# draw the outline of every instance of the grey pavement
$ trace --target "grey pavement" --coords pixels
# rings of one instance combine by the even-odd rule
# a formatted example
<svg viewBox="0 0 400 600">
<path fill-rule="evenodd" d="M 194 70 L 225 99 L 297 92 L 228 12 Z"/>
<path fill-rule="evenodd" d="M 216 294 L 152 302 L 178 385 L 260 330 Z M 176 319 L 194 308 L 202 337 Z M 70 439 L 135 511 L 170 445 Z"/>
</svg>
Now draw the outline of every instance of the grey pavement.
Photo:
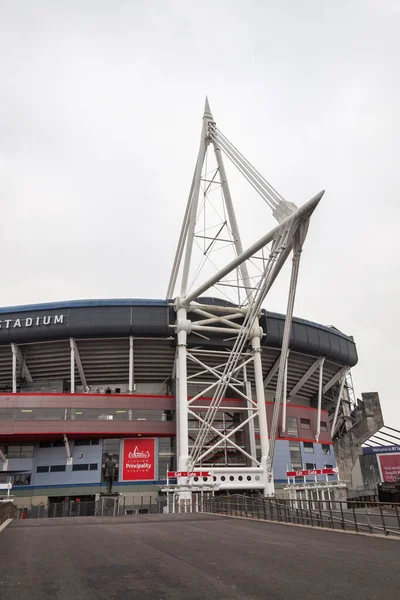
<svg viewBox="0 0 400 600">
<path fill-rule="evenodd" d="M 273 600 L 327 600 L 331 599 L 372 600 L 399 597 L 400 584 L 399 565 L 400 541 L 240 519 L 201 515 L 149 515 L 109 518 L 91 517 L 13 521 L 0 535 L 2 554 L 0 572 L 0 600 L 8 600 Z"/>
</svg>

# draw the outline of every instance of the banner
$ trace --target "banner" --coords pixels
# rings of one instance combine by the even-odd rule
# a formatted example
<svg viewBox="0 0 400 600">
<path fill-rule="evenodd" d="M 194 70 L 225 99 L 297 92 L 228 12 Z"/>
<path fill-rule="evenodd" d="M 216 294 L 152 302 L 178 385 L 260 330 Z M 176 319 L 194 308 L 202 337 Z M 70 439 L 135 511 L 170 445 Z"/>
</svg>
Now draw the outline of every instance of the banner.
<svg viewBox="0 0 400 600">
<path fill-rule="evenodd" d="M 122 481 L 132 481 L 155 480 L 155 442 L 154 438 L 134 438 L 123 440 L 123 448 Z"/>
<path fill-rule="evenodd" d="M 400 480 L 400 453 L 382 454 L 377 455 L 378 463 L 382 482 L 395 482 Z"/>
<path fill-rule="evenodd" d="M 321 469 L 306 470 L 288 471 L 286 473 L 287 477 L 302 477 L 320 475 L 334 475 L 338 472 L 336 468 L 323 468 Z"/>
</svg>

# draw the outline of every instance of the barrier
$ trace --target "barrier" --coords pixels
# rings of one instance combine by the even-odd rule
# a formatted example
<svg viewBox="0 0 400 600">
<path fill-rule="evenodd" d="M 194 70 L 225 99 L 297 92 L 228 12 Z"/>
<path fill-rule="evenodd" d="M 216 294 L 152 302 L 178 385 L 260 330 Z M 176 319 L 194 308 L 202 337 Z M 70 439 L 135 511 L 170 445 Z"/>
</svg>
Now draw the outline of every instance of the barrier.
<svg viewBox="0 0 400 600">
<path fill-rule="evenodd" d="M 362 502 L 362 509 L 359 502 L 347 501 L 325 501 L 300 499 L 294 500 L 238 495 L 208 497 L 204 504 L 204 512 L 216 514 L 293 524 L 355 532 L 396 536 L 400 536 L 400 504 L 390 504 L 378 502 Z"/>
</svg>

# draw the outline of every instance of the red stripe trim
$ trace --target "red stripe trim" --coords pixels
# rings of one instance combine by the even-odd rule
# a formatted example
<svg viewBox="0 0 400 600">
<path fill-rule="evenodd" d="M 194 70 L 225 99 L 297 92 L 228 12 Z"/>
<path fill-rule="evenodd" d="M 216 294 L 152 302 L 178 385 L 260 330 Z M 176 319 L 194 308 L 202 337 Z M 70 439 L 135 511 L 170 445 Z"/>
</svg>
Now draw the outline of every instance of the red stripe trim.
<svg viewBox="0 0 400 600">
<path fill-rule="evenodd" d="M 133 398 L 159 398 L 166 399 L 175 398 L 174 396 L 170 395 L 132 394 L 127 394 L 121 393 L 116 394 L 96 393 L 91 393 L 87 394 L 83 392 L 77 392 L 73 393 L 65 392 L 60 393 L 56 392 L 48 392 L 42 391 L 44 392 L 11 393 L 13 392 L 5 393 L 0 393 L 0 400 L 2 396 L 9 396 L 13 397 L 17 396 L 31 396 L 35 397 L 39 396 L 72 397 L 80 396 L 91 397 L 109 397 L 116 398 L 120 397 Z M 288 403 L 287 406 L 299 409 L 318 411 L 318 408 L 310 407 Z M 236 403 L 241 402 L 242 398 L 224 398 L 222 402 L 232 402 Z M 210 397 L 202 397 L 195 402 L 207 402 L 213 399 Z M 265 402 L 269 405 L 274 406 L 274 402 Z M 328 413 L 327 410 L 322 409 L 320 413 Z M 188 399 L 191 400 L 193 397 L 189 395 Z"/>
</svg>

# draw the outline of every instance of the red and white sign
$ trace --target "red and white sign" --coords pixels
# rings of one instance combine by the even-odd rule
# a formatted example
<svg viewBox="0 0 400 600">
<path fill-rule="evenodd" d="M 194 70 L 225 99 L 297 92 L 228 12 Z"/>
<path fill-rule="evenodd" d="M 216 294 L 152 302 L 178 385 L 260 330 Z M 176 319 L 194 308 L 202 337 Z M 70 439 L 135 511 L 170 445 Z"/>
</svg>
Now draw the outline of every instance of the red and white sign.
<svg viewBox="0 0 400 600">
<path fill-rule="evenodd" d="M 122 481 L 130 481 L 151 480 L 155 480 L 155 442 L 154 438 L 144 438 L 138 439 L 124 439 L 123 445 Z"/>
<path fill-rule="evenodd" d="M 287 477 L 302 477 L 320 475 L 334 475 L 337 473 L 337 469 L 333 468 L 326 468 L 322 469 L 306 470 L 291 471 L 287 471 L 286 473 Z"/>
<path fill-rule="evenodd" d="M 188 477 L 209 477 L 210 473 L 206 471 L 168 471 L 167 476 L 169 477 L 167 478 Z"/>
<path fill-rule="evenodd" d="M 377 454 L 379 468 L 382 481 L 387 482 L 395 482 L 400 479 L 400 453 L 389 453 L 385 454 Z"/>
</svg>

